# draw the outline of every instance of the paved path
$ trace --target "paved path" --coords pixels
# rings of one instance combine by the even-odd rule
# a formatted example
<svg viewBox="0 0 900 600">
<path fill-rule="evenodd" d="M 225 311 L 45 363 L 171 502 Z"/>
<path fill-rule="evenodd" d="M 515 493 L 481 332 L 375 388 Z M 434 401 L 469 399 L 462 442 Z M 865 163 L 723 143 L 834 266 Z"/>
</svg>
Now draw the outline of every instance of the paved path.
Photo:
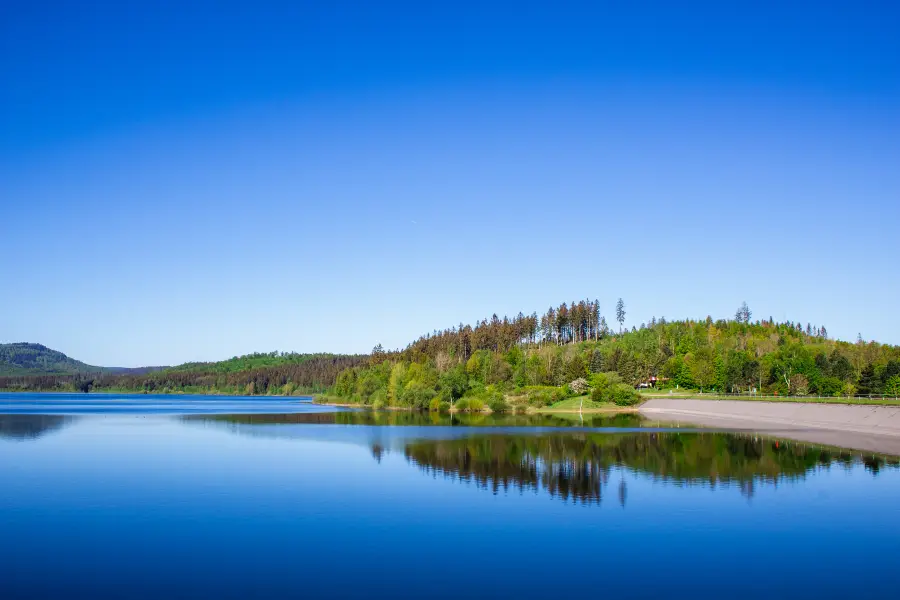
<svg viewBox="0 0 900 600">
<path fill-rule="evenodd" d="M 891 454 L 900 455 L 900 407 L 777 402 L 698 400 L 679 399 L 652 399 L 643 404 L 639 410 L 647 419 L 730 429 L 748 430 L 805 441 Z"/>
</svg>

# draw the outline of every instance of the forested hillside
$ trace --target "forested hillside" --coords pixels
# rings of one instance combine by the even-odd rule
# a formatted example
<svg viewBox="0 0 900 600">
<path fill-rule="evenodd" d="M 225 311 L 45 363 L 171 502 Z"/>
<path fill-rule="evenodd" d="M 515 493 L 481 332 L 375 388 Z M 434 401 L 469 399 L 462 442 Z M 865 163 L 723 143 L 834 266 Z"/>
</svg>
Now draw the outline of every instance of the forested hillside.
<svg viewBox="0 0 900 600">
<path fill-rule="evenodd" d="M 513 319 L 493 317 L 472 325 L 464 325 L 422 336 L 403 351 L 387 352 L 376 346 L 368 365 L 342 371 L 332 392 L 344 401 L 380 406 L 440 407 L 443 402 L 462 401 L 461 407 L 478 409 L 486 403 L 501 409 L 511 402 L 543 407 L 571 396 L 590 393 L 595 400 L 629 404 L 635 402 L 634 387 L 645 386 L 736 393 L 839 396 L 900 395 L 900 348 L 861 340 L 851 343 L 830 339 L 825 327 L 791 322 L 777 323 L 772 319 L 753 320 L 749 307 L 742 305 L 731 320 L 670 321 L 655 318 L 630 330 L 622 328 L 626 307 L 620 298 L 614 317 L 620 331 L 611 330 L 596 301 L 581 301 L 549 309 L 545 314 L 519 315 Z"/>
<path fill-rule="evenodd" d="M 249 395 L 309 393 L 321 391 L 334 384 L 337 374 L 343 370 L 363 363 L 366 357 L 328 354 L 304 354 L 271 352 L 252 354 L 219 362 L 203 363 L 189 363 L 175 367 L 145 372 L 140 370 L 124 373 L 109 372 L 99 370 L 61 375 L 53 374 L 36 375 L 27 373 L 0 377 L 0 389 L 23 391 L 112 391 L 126 392 L 245 394 Z"/>
<path fill-rule="evenodd" d="M 0 375 L 57 374 L 65 374 L 99 372 L 102 368 L 89 365 L 73 359 L 60 352 L 48 348 L 40 344 L 32 343 L 11 343 L 9 344 L 0 344 Z"/>
</svg>

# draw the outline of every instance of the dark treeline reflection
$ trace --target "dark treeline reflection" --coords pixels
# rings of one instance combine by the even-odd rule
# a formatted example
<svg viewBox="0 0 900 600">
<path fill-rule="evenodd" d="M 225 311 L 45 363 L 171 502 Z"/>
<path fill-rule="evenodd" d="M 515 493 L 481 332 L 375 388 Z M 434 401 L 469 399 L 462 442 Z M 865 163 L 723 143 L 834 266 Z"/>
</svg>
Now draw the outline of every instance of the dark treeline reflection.
<svg viewBox="0 0 900 600">
<path fill-rule="evenodd" d="M 611 434 L 587 432 L 543 435 L 506 435 L 478 436 L 462 439 L 407 442 L 404 452 L 406 459 L 426 472 L 475 483 L 481 488 L 493 491 L 544 491 L 557 498 L 588 504 L 598 504 L 607 496 L 624 506 L 628 495 L 626 480 L 618 476 L 611 485 L 610 475 L 623 466 L 642 476 L 683 486 L 738 487 L 745 496 L 752 497 L 757 486 L 801 479 L 818 468 L 835 466 L 848 468 L 860 464 L 874 474 L 883 468 L 899 468 L 898 459 L 742 434 L 706 433 L 657 433 Z"/>
<path fill-rule="evenodd" d="M 597 414 L 587 415 L 582 419 L 576 414 L 543 415 L 477 414 L 448 414 L 408 411 L 346 411 L 340 412 L 278 414 L 187 415 L 182 418 L 186 421 L 211 421 L 239 424 L 328 424 L 384 426 L 420 426 L 435 425 L 439 426 L 532 427 L 593 427 L 636 428 L 646 421 L 636 413 Z"/>
<path fill-rule="evenodd" d="M 0 414 L 0 438 L 19 440 L 28 440 L 35 439 L 47 433 L 59 430 L 70 424 L 74 421 L 74 417 L 69 416 L 49 415 L 5 414 Z"/>
</svg>

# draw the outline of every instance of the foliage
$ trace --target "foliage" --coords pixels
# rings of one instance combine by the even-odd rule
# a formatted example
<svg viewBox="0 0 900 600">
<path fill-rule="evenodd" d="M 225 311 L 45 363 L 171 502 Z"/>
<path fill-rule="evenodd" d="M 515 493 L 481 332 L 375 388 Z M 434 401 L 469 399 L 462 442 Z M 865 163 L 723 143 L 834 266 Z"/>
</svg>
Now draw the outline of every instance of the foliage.
<svg viewBox="0 0 900 600">
<path fill-rule="evenodd" d="M 504 399 L 500 398 L 496 398 L 489 401 L 487 405 L 490 410 L 495 413 L 502 413 L 506 412 L 510 410 L 510 406 Z"/>
<path fill-rule="evenodd" d="M 149 372 L 118 373 L 106 371 L 90 374 L 64 374 L 24 375 L 0 377 L 0 389 L 51 391 L 115 391 L 157 393 L 198 393 L 262 395 L 319 392 L 335 385 L 334 394 L 346 402 L 350 397 L 346 392 L 357 385 L 352 372 L 348 368 L 365 363 L 367 357 L 323 354 L 305 355 L 271 353 L 265 355 L 255 354 L 219 363 L 193 363 L 189 365 Z M 381 382 L 377 381 L 370 384 L 373 391 L 381 386 Z M 336 382 L 340 373 L 345 378 L 340 382 Z M 234 370 L 238 364 L 248 368 Z M 85 378 L 90 378 L 90 386 L 85 385 Z"/>
<path fill-rule="evenodd" d="M 894 375 L 886 381 L 884 388 L 884 395 L 892 397 L 900 397 L 900 375 Z"/>
<path fill-rule="evenodd" d="M 641 400 L 634 388 L 652 383 L 655 388 L 726 393 L 804 394 L 830 396 L 886 393 L 890 378 L 900 375 L 900 347 L 861 342 L 853 344 L 828 338 L 824 327 L 768 320 L 751 321 L 752 312 L 745 302 L 736 312 L 734 320 L 669 321 L 655 318 L 619 335 L 609 331 L 597 301 L 584 300 L 551 308 L 543 315 L 519 315 L 511 319 L 494 316 L 473 325 L 463 325 L 425 335 L 403 350 L 381 353 L 378 360 L 356 366 L 338 376 L 334 394 L 368 405 L 375 390 L 383 389 L 392 405 L 414 408 L 431 399 L 428 389 L 443 401 L 465 401 L 463 411 L 474 398 L 489 404 L 498 396 L 510 404 L 546 408 L 572 395 L 590 391 L 592 401 L 630 406 Z M 624 320 L 624 302 L 613 318 Z"/>
<path fill-rule="evenodd" d="M 10 344 L 0 344 L 0 375 L 59 374 L 98 373 L 103 372 L 104 368 L 92 366 L 70 358 L 62 353 L 48 348 L 40 344 L 28 343 L 12 343 Z"/>
</svg>

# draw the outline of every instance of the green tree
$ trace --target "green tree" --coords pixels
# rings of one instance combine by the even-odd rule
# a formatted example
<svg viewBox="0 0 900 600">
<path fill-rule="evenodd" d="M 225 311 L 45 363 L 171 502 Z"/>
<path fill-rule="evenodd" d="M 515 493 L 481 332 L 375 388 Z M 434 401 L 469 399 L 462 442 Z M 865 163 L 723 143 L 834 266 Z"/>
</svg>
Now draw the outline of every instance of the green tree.
<svg viewBox="0 0 900 600">
<path fill-rule="evenodd" d="M 625 320 L 626 313 L 625 309 L 625 305 L 623 300 L 620 296 L 616 304 L 616 317 L 620 327 L 620 333 L 622 332 L 622 328 Z"/>
<path fill-rule="evenodd" d="M 887 396 L 896 398 L 900 396 L 900 375 L 894 375 L 887 380 L 884 386 L 883 393 Z"/>
<path fill-rule="evenodd" d="M 566 379 L 570 382 L 579 378 L 583 378 L 588 376 L 588 372 L 584 360 L 580 355 L 577 355 L 570 359 L 566 365 Z"/>
<path fill-rule="evenodd" d="M 881 391 L 881 383 L 880 379 L 876 374 L 875 369 L 873 364 L 869 363 L 862 371 L 859 381 L 857 393 L 862 396 L 880 395 Z"/>
</svg>

